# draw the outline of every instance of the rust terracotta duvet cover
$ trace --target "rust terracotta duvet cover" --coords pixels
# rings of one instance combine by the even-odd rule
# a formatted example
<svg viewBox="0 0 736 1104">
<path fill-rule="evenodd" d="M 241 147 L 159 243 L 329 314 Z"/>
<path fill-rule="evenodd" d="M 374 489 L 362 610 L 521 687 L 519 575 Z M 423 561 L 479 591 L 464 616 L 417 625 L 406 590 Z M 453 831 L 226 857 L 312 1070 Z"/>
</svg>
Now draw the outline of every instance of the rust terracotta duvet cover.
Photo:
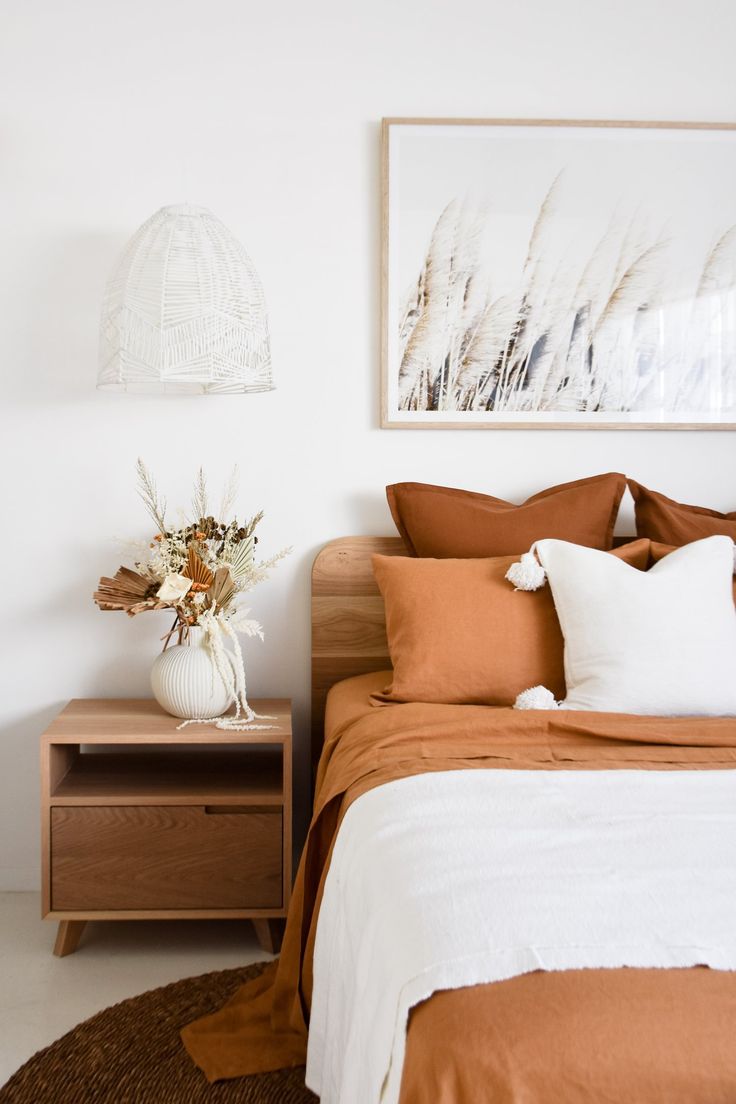
<svg viewBox="0 0 736 1104">
<path fill-rule="evenodd" d="M 375 706 L 369 693 L 385 684 L 385 672 L 346 681 L 333 689 L 328 704 L 325 750 L 319 768 L 314 816 L 297 880 L 281 958 L 260 980 L 243 988 L 221 1012 L 189 1026 L 183 1034 L 186 1047 L 210 1080 L 299 1064 L 305 1061 L 307 1026 L 312 995 L 312 960 L 319 907 L 334 840 L 345 812 L 359 796 L 387 782 L 429 772 L 511 768 L 515 770 L 730 770 L 736 763 L 736 722 L 730 719 L 659 718 L 561 712 L 518 712 L 501 708 L 410 704 Z M 527 974 L 501 982 L 438 993 L 412 1010 L 400 1093 L 402 1104 L 424 1101 L 516 1101 L 523 1102 L 605 1100 L 714 1102 L 736 1100 L 736 1065 L 731 1042 L 736 1021 L 736 987 L 731 972 L 697 968 L 677 970 L 584 970 Z"/>
</svg>

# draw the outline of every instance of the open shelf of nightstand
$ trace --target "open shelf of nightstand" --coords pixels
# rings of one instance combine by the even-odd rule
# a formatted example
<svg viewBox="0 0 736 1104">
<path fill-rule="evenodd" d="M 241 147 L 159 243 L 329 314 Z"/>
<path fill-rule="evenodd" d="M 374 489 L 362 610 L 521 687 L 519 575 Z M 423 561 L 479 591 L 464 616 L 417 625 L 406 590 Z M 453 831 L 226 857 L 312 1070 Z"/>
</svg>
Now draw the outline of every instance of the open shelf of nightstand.
<svg viewBox="0 0 736 1104">
<path fill-rule="evenodd" d="M 184 805 L 282 805 L 284 801 L 281 752 L 270 749 L 262 754 L 233 750 L 205 755 L 170 751 L 164 755 L 146 751 L 129 754 L 103 753 L 76 753 L 66 773 L 53 788 L 50 797 L 54 805 Z"/>
</svg>

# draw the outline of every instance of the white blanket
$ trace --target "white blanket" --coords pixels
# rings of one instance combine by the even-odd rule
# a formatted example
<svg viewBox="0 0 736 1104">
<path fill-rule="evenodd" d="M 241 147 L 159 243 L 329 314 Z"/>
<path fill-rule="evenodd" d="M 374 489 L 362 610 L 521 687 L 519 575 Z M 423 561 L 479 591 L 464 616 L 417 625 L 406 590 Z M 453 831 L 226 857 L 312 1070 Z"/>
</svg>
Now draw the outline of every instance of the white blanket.
<svg viewBox="0 0 736 1104">
<path fill-rule="evenodd" d="M 700 964 L 728 970 L 736 969 L 736 771 L 553 771 L 474 770 L 425 774 L 389 783 L 360 797 L 347 812 L 335 845 L 318 922 L 306 1082 L 326 1104 L 371 1104 L 398 1101 L 409 1009 L 438 990 L 496 981 L 530 971 L 598 967 L 684 967 Z"/>
</svg>

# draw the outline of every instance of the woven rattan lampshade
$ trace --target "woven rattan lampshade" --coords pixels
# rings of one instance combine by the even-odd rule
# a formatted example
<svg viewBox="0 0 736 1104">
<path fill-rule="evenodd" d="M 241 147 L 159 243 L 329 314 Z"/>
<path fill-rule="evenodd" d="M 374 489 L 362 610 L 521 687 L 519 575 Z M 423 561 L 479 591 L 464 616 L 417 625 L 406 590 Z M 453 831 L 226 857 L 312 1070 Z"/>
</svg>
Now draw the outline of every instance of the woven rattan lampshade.
<svg viewBox="0 0 736 1104">
<path fill-rule="evenodd" d="M 134 234 L 108 283 L 102 309 L 98 387 L 118 391 L 200 393 L 229 393 L 266 391 L 272 388 L 269 332 L 262 285 L 248 254 L 223 224 L 206 208 L 184 205 L 162 207 Z"/>
</svg>

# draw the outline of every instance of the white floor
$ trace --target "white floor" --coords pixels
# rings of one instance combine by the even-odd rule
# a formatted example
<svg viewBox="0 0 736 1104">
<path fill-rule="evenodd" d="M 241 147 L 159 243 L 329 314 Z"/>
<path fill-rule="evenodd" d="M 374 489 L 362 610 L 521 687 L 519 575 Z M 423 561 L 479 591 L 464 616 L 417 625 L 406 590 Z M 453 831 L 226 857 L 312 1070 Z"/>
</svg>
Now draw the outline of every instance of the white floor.
<svg viewBox="0 0 736 1104">
<path fill-rule="evenodd" d="M 259 948 L 250 923 L 241 921 L 113 922 L 88 924 L 76 953 L 59 960 L 51 954 L 57 925 L 40 920 L 40 896 L 33 893 L 0 893 L 0 1086 L 32 1054 L 96 1012 L 123 999 L 185 977 L 240 966 L 270 957 Z"/>
</svg>

